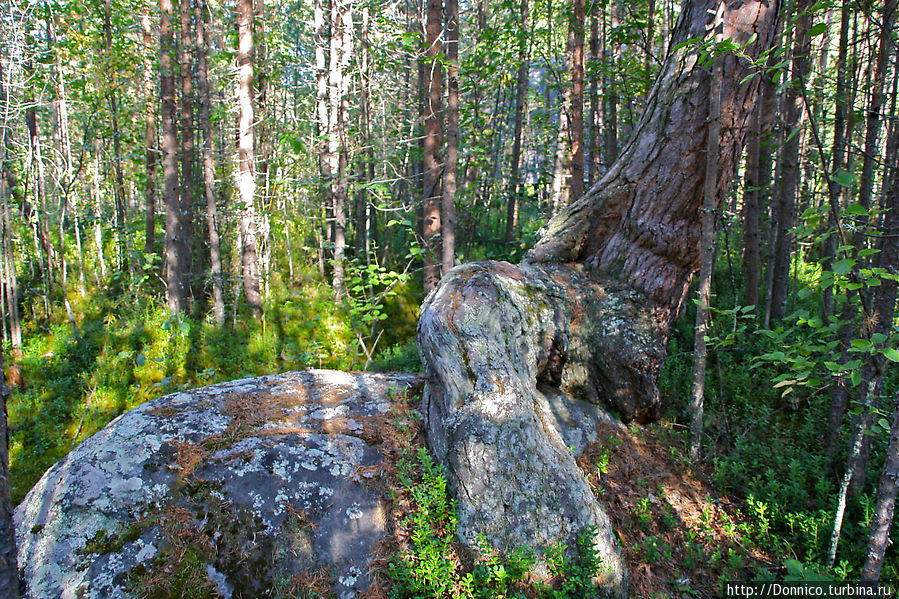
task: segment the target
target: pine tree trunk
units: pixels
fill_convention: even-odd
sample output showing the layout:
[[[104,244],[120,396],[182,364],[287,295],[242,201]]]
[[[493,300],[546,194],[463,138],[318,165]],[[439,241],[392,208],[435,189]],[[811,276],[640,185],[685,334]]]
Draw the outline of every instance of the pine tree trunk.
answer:
[[[225,324],[225,313],[222,264],[215,191],[215,169],[211,117],[211,100],[208,79],[207,51],[208,45],[205,30],[205,15],[207,8],[204,0],[195,0],[194,13],[195,11],[197,56],[197,75],[200,115],[200,124],[203,135],[203,167],[206,207],[206,215],[213,289],[213,306],[215,321],[220,328]]]
[[[784,317],[789,286],[790,260],[792,255],[794,222],[799,185],[800,171],[799,156],[804,118],[803,98],[798,87],[804,85],[808,70],[810,40],[809,36],[811,0],[798,0],[796,7],[797,19],[794,34],[792,65],[792,86],[786,91],[785,102],[786,106],[785,131],[787,137],[784,143],[782,157],[781,184],[777,200],[777,228],[775,237],[770,309],[770,320],[775,323]]]
[[[445,12],[446,30],[445,53],[447,65],[446,162],[443,170],[441,216],[442,273],[448,272],[455,266],[455,202],[456,196],[459,136],[459,91],[458,58],[460,31],[458,0],[445,0]]]
[[[847,63],[850,7],[847,0],[843,0],[841,9],[840,30],[837,63],[837,79],[836,84],[833,129],[833,141],[831,151],[831,169],[834,175],[842,169],[845,162],[846,146],[844,137],[847,106],[846,73]],[[824,245],[823,270],[832,271],[832,263],[836,254],[837,236],[831,233]],[[832,286],[824,290],[824,296],[822,302],[822,322],[828,322],[830,315],[834,314],[834,300]],[[840,206],[843,187],[836,182],[831,175],[828,186],[829,199],[831,206]],[[837,226],[831,213],[828,222],[831,228]]]
[[[589,174],[588,183],[590,188],[605,173],[601,139],[603,127],[603,112],[599,89],[600,74],[596,70],[602,68],[600,49],[599,23],[601,10],[598,2],[594,7],[590,19],[591,24],[590,51],[589,61],[593,67],[593,75],[590,80],[590,120],[589,129],[590,133],[589,148]]]
[[[179,217],[180,231],[179,271],[183,274],[188,293],[193,297],[193,267],[192,260],[193,226],[196,174],[194,148],[194,108],[195,100],[193,87],[194,59],[195,55],[191,0],[179,0],[180,22],[180,41],[179,45],[181,74],[180,128],[181,132],[180,145],[181,175]]]
[[[508,198],[506,218],[505,244],[511,244],[518,226],[521,197],[521,187],[520,176],[522,139],[524,120],[524,112],[529,80],[528,41],[528,0],[522,0],[518,56],[519,64],[516,83],[516,97],[510,179],[508,187]]]
[[[166,208],[165,265],[165,276],[167,283],[168,306],[170,311],[177,314],[189,311],[187,275],[181,269],[184,261],[181,257],[183,232],[181,224],[181,204],[178,189],[178,144],[176,127],[175,74],[177,67],[175,56],[175,42],[171,21],[173,14],[172,0],[160,0],[160,81],[163,158],[164,197]]]
[[[659,407],[658,375],[664,356],[668,329],[700,264],[700,219],[705,179],[711,78],[692,47],[683,45],[669,55],[629,145],[599,183],[555,217],[542,229],[541,238],[519,267],[500,262],[483,262],[457,267],[425,301],[419,322],[418,343],[427,378],[424,402],[429,444],[446,469],[458,509],[458,536],[468,545],[477,546],[481,538],[504,551],[524,544],[540,552],[570,538],[588,524],[599,527],[593,543],[606,570],[599,576],[608,595],[620,597],[627,593],[626,575],[610,522],[587,485],[558,427],[553,407],[582,400],[611,407],[626,420],[653,418]],[[748,61],[729,56],[721,58],[721,111],[716,198],[730,186],[757,95],[759,78],[746,78]],[[745,48],[754,57],[771,46],[778,3],[753,1],[729,4],[724,8],[722,36],[743,46],[754,33],[759,39]],[[716,1],[686,2],[672,44],[707,36]]]
[[[423,142],[423,210],[422,229],[424,270],[423,275],[423,287],[425,296],[435,288],[440,278],[437,256],[443,256],[437,237],[441,232],[440,158],[442,107],[442,71],[438,57],[442,52],[440,39],[442,30],[442,9],[440,0],[426,0],[426,50],[423,65],[425,74],[424,117],[425,134]]]
[[[752,118],[747,144],[742,216],[743,224],[743,241],[742,272],[744,284],[743,305],[758,306],[760,256],[759,239],[759,198],[760,194],[759,175],[759,166],[761,143],[761,101]]]
[[[584,195],[584,187],[585,155],[584,146],[584,66],[584,49],[586,14],[585,0],[573,0],[569,29],[572,41],[569,58],[571,77],[570,128],[571,143],[570,186],[569,201],[575,201]]]
[[[616,54],[614,45],[609,42],[608,28],[606,22],[605,9],[603,9],[603,37],[602,52],[603,74],[603,105],[605,129],[604,134],[604,156],[606,165],[610,165],[617,159],[619,151],[618,144],[618,103],[619,99],[617,86],[618,82],[613,78],[612,73],[616,68]],[[618,27],[614,6],[611,8],[609,19],[611,27]]]
[[[255,205],[256,183],[255,178],[253,84],[254,58],[254,42],[253,31],[254,11],[253,0],[238,0],[238,76],[237,97],[239,110],[238,121],[238,189],[241,204],[240,225],[242,242],[241,251],[241,260],[244,296],[248,307],[253,318],[261,318],[262,308],[257,251],[256,212]]]
[[[145,165],[146,173],[145,206],[145,241],[144,252],[149,255],[155,251],[155,221],[156,199],[156,184],[155,177],[157,157],[156,128],[156,107],[155,96],[152,78],[152,70],[149,64],[145,64],[144,80],[145,108]],[[143,36],[143,43],[148,56],[152,54],[152,31],[149,12],[149,8],[144,10],[141,20]]]

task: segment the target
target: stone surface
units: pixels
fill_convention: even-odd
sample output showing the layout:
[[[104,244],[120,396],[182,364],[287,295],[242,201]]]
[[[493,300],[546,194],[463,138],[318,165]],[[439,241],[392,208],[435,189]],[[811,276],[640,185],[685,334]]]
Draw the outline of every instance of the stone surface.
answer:
[[[575,459],[599,421],[614,422],[608,408],[627,420],[649,418],[658,406],[657,373],[664,355],[664,345],[652,316],[636,292],[591,279],[576,267],[481,262],[455,267],[425,301],[419,322],[418,340],[426,375],[424,406],[430,447],[447,468],[450,485],[458,501],[460,537],[469,545],[477,547],[480,537],[507,551],[523,545],[543,551],[559,543],[569,543],[588,526],[597,528],[594,544],[606,568],[599,578],[607,596],[620,597],[627,595],[626,569],[608,517],[594,496]]]
[[[207,563],[199,563],[200,580],[223,597],[260,597],[282,592],[319,573],[339,599],[355,597],[369,586],[368,563],[387,525],[383,492],[370,483],[374,467],[383,457],[370,442],[391,411],[395,393],[417,388],[422,380],[414,375],[384,375],[313,370],[235,381],[162,397],[123,414],[52,467],[19,505],[15,514],[20,565],[29,598],[134,598],[136,575],[166,568],[166,556],[183,555],[192,542],[200,547],[200,555],[212,556]]]

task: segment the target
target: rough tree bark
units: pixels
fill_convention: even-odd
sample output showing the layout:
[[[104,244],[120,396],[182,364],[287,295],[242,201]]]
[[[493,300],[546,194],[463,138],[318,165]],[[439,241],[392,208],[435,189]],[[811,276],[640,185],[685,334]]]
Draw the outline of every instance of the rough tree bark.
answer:
[[[212,275],[214,312],[216,324],[220,327],[224,325],[225,312],[221,252],[217,221],[218,220],[215,193],[215,172],[211,118],[211,99],[208,78],[207,49],[208,44],[205,31],[205,19],[206,5],[205,0],[196,0],[194,4],[196,27],[197,61],[197,75],[200,115],[200,124],[203,134],[203,166],[206,206],[206,214],[210,253],[210,264]]]
[[[194,110],[195,96],[193,87],[194,61],[194,38],[192,28],[192,13],[191,0],[179,0],[179,10],[181,27],[179,48],[181,69],[180,128],[181,133],[180,146],[181,175],[179,217],[181,230],[181,246],[179,254],[179,269],[183,274],[188,293],[193,297],[192,284],[193,260],[192,256],[193,222],[195,190],[195,178],[196,174],[194,152]]]
[[[454,268],[422,305],[417,338],[427,377],[424,406],[432,450],[444,464],[459,507],[459,537],[473,547],[481,536],[504,551],[525,544],[540,552],[589,525],[597,527],[595,545],[605,567],[599,578],[607,595],[626,595],[626,573],[608,518],[594,497],[554,423],[560,397],[603,404],[626,420],[653,418],[659,406],[658,375],[664,355],[668,330],[699,264],[700,208],[702,204],[709,108],[710,76],[699,64],[695,48],[686,44],[669,54],[631,142],[602,179],[586,195],[563,210],[544,227],[540,241],[519,266],[498,262],[473,263]],[[722,59],[721,113],[717,189],[728,188],[758,91],[758,76],[741,83],[750,70],[746,61],[730,55]],[[745,48],[752,57],[771,46],[778,2],[731,2],[723,11],[723,36],[743,45],[756,33],[759,39]],[[686,1],[672,43],[709,35],[717,1],[711,0]]]
[[[152,77],[153,70],[149,58],[144,66],[145,70],[143,83],[146,102],[145,109],[145,160],[146,178],[145,201],[145,243],[144,250],[147,255],[155,251],[155,229],[156,183],[155,178],[157,154],[158,150],[156,146],[156,106],[154,88]],[[142,12],[141,23],[144,46],[148,57],[152,56],[152,31],[149,6]]]
[[[800,174],[799,156],[804,119],[803,98],[799,87],[805,81],[808,70],[810,42],[809,36],[811,0],[798,0],[796,7],[798,15],[794,33],[792,64],[792,85],[787,91],[785,99],[786,108],[785,133],[787,137],[783,147],[783,163],[781,173],[781,184],[776,206],[777,212],[777,229],[775,238],[770,308],[770,321],[777,322],[784,316],[789,285],[790,263],[792,252],[794,222]]]
[[[452,269],[455,264],[455,205],[459,136],[459,79],[458,56],[460,32],[458,0],[445,0],[445,52],[447,64],[446,162],[444,167],[442,192],[441,221],[442,268],[444,273]]]
[[[160,83],[163,159],[164,199],[166,208],[165,255],[165,276],[167,284],[168,307],[174,313],[183,313],[189,309],[188,296],[189,289],[186,274],[181,269],[183,262],[180,256],[183,245],[183,233],[178,186],[177,140],[175,94],[175,72],[176,68],[174,36],[171,23],[173,12],[173,0],[160,0]]]

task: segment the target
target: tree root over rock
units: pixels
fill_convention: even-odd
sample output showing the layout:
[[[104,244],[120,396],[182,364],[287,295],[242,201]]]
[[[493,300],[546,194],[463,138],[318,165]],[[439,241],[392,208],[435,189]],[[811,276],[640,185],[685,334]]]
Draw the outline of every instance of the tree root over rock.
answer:
[[[503,552],[527,545],[541,553],[559,543],[569,544],[587,526],[597,527],[595,546],[605,565],[597,580],[608,597],[627,596],[627,572],[608,517],[596,500],[555,417],[553,398],[562,394],[606,406],[626,420],[651,418],[658,407],[657,374],[664,356],[664,338],[641,296],[632,290],[587,277],[579,267],[480,262],[456,267],[424,302],[419,323],[418,340],[427,377],[424,399],[429,445],[444,465],[459,507],[459,537],[472,548],[483,538]]]

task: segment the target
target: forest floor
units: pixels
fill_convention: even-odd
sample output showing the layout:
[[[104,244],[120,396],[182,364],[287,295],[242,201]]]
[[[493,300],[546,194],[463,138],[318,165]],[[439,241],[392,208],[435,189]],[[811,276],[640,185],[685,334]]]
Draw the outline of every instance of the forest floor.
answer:
[[[781,560],[762,551],[749,538],[755,526],[745,517],[742,503],[718,492],[710,482],[708,473],[691,468],[681,436],[673,433],[671,423],[661,423],[646,427],[631,426],[627,430],[600,424],[599,439],[585,450],[578,462],[589,475],[591,486],[606,507],[623,547],[629,569],[631,596],[644,598],[683,597],[720,597],[725,581],[754,579],[764,570],[768,572],[779,567]]]

